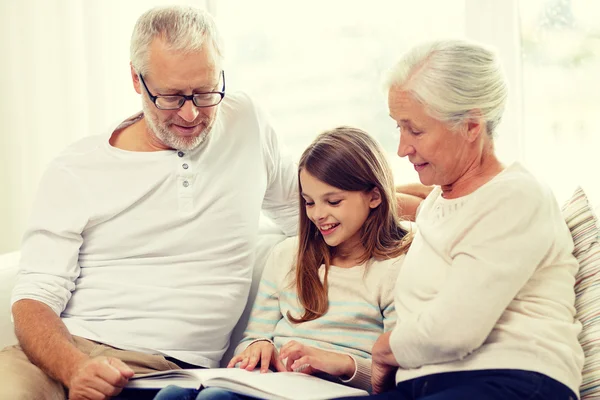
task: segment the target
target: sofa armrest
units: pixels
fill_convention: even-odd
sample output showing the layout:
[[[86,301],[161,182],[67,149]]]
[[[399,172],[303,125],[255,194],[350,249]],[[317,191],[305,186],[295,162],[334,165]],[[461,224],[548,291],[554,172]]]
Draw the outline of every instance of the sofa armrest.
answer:
[[[18,268],[20,253],[18,252],[13,252],[0,255],[0,349],[17,343],[11,318],[10,299],[13,287],[15,283],[16,275]]]

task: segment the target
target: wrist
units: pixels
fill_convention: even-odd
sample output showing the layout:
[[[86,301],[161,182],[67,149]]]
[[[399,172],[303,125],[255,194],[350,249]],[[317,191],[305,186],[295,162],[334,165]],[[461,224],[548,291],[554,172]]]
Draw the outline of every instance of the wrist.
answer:
[[[381,365],[386,365],[398,367],[399,364],[392,350],[391,345],[391,334],[395,331],[389,331],[380,336],[380,337],[376,342],[373,348],[372,353],[372,361]]]
[[[392,331],[388,331],[380,336],[373,347],[372,352],[372,360],[381,364],[385,364],[385,360],[391,351],[389,340],[390,335]]]
[[[69,388],[71,387],[71,382],[73,378],[77,373],[84,363],[88,361],[91,358],[85,354],[77,349],[71,354],[66,357],[61,361],[62,367],[59,371],[59,381],[65,386]]]
[[[345,361],[343,370],[343,374],[344,378],[349,379],[350,379],[355,375],[357,367],[354,358],[348,355],[345,355]]]
[[[274,346],[275,346],[274,342],[270,339],[266,338],[260,338],[252,340],[249,344],[248,344],[246,348],[247,348],[257,343],[262,342],[267,342]]]

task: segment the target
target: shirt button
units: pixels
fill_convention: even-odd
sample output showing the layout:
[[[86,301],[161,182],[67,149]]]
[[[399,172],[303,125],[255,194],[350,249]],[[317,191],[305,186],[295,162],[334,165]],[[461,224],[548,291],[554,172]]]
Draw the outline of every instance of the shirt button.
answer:
[[[185,163],[182,165],[183,169],[188,169],[188,167],[189,167],[187,163]]]
[[[183,181],[183,186],[187,188],[189,186],[189,182],[186,180],[187,181]]]
[[[180,151],[177,153],[179,157],[183,157],[185,154],[181,151]]]

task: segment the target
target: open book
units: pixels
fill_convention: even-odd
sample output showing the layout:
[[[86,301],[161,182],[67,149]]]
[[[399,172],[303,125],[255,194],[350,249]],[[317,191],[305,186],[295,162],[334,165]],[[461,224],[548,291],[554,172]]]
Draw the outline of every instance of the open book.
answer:
[[[136,375],[130,379],[127,388],[160,388],[170,385],[177,385],[181,387],[197,389],[203,387],[220,387],[240,394],[264,399],[283,400],[317,400],[356,396],[364,396],[369,395],[367,391],[346,386],[302,373],[294,372],[260,373],[258,369],[252,372],[236,368],[217,368],[215,369],[192,369],[170,370],[141,375]]]

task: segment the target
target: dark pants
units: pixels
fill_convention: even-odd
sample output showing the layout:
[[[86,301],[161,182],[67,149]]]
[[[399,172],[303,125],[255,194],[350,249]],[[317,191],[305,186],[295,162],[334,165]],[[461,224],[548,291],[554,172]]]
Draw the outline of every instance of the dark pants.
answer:
[[[528,371],[516,370],[480,370],[435,374],[398,383],[396,389],[368,398],[373,399],[420,400],[467,400],[471,399],[482,400],[576,400],[577,396],[567,387],[561,383],[542,374]]]

